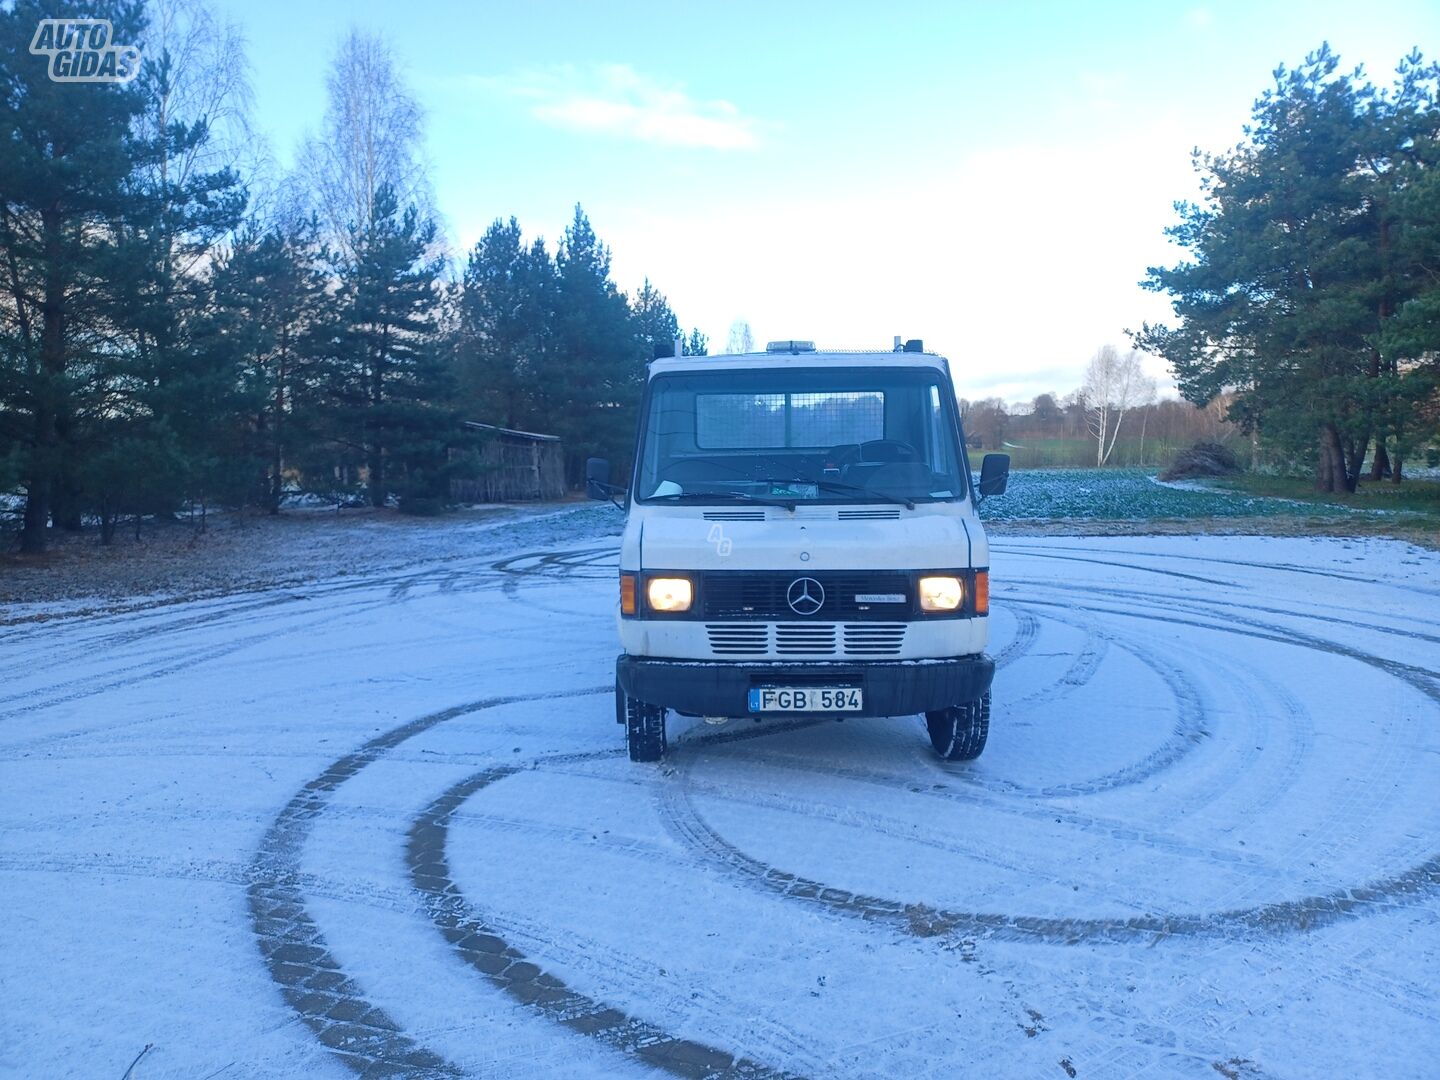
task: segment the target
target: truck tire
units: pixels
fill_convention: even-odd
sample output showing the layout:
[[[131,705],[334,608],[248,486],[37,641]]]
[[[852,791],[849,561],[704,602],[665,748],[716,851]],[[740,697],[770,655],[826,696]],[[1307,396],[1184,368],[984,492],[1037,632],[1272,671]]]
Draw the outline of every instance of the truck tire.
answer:
[[[623,714],[626,725],[627,745],[630,760],[636,762],[655,762],[663,758],[666,748],[665,708],[627,697],[617,684],[616,693],[617,714]]]
[[[924,714],[933,747],[942,758],[952,761],[975,760],[983,751],[987,741],[990,712],[990,693],[988,689],[981,698],[965,704]]]

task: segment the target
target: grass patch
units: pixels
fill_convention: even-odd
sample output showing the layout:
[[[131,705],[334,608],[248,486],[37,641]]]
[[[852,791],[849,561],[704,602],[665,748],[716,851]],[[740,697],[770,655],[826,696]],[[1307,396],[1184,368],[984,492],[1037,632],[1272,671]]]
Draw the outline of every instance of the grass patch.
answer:
[[[1319,507],[1341,508],[1356,511],[1381,512],[1419,515],[1433,519],[1440,525],[1440,481],[1427,478],[1406,479],[1398,485],[1384,481],[1376,483],[1362,482],[1354,494],[1321,493],[1314,490],[1313,482],[1308,479],[1250,474],[1240,475],[1212,480],[1206,483],[1218,489],[1248,496],[1291,500]]]

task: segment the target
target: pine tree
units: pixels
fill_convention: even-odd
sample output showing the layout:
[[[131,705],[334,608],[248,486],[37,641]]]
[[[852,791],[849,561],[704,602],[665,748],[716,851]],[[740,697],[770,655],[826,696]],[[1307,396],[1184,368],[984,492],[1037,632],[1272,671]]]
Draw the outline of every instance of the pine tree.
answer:
[[[76,464],[82,460],[88,422],[105,414],[106,385],[100,375],[113,345],[113,319],[118,311],[114,287],[126,271],[113,257],[117,224],[137,212],[143,197],[129,184],[140,149],[130,131],[146,100],[139,84],[64,84],[50,81],[45,58],[27,52],[38,21],[58,15],[54,4],[20,0],[0,14],[0,194],[0,253],[6,296],[0,354],[0,414],[26,496],[21,543],[22,553],[44,552],[52,510],[72,525],[78,525]],[[105,0],[86,6],[84,17],[110,20],[116,41],[137,41],[144,27],[143,5],[132,0]]]
[[[1374,146],[1367,156],[1369,201],[1381,277],[1375,300],[1379,332],[1372,341],[1372,365],[1376,380],[1376,448],[1371,478],[1401,482],[1405,455],[1435,435],[1440,421],[1440,247],[1440,64],[1427,64],[1417,50],[1401,61],[1394,90],[1370,92],[1367,105]]]
[[[636,335],[645,358],[651,359],[672,356],[676,340],[682,338],[679,323],[665,296],[646,279],[631,305],[632,316]]]
[[[636,338],[627,301],[610,277],[611,259],[609,249],[599,241],[579,204],[556,256],[555,312],[553,345],[535,374],[538,401],[553,430],[565,440],[567,479],[572,486],[582,482],[585,458],[600,455],[622,461],[630,453],[636,407],[644,381],[646,354]]]
[[[507,223],[496,219],[469,255],[459,303],[459,323],[455,362],[461,399],[474,419],[511,427],[525,426],[535,420],[535,398],[531,369],[548,347],[553,316],[554,266],[541,241],[525,247],[518,222],[512,216]]]
[[[1398,257],[1410,270],[1415,288],[1401,301],[1382,332],[1381,352],[1387,360],[1388,376],[1397,384],[1393,398],[1398,416],[1388,427],[1392,441],[1391,480],[1400,483],[1404,454],[1440,437],[1440,253],[1440,165],[1440,139],[1431,138],[1424,147],[1431,163],[1405,192],[1397,207],[1399,221],[1395,241]]]
[[[1247,142],[1228,153],[1198,157],[1205,195],[1204,205],[1181,204],[1181,221],[1168,232],[1194,258],[1172,268],[1151,268],[1146,286],[1173,295],[1179,327],[1145,326],[1135,343],[1170,360],[1186,398],[1202,405],[1228,389],[1236,391],[1229,417],[1295,455],[1318,445],[1316,480],[1321,490],[1354,491],[1371,438],[1397,436],[1423,385],[1405,379],[1395,356],[1385,357],[1386,327],[1425,278],[1404,261],[1396,233],[1428,129],[1433,132],[1435,71],[1413,56],[1402,70],[1402,89],[1394,96],[1364,84],[1362,73],[1340,74],[1338,57],[1326,45],[1294,70],[1278,69],[1275,85],[1256,102]]]
[[[302,406],[306,387],[313,376],[318,344],[330,332],[331,304],[318,241],[318,222],[304,219],[277,224],[264,232],[254,223],[237,237],[232,250],[215,266],[215,311],[209,339],[217,351],[231,351],[246,414],[240,427],[247,435],[239,467],[249,470],[250,492],[269,513],[277,513],[283,498],[286,474],[306,453],[311,426]]]
[[[433,222],[421,220],[415,207],[400,210],[392,190],[382,185],[368,227],[357,227],[351,243],[357,254],[341,270],[341,323],[320,385],[328,401],[325,425],[332,440],[344,456],[357,455],[366,472],[369,502],[382,507],[393,490],[418,508],[442,500],[448,473],[448,450],[457,438],[459,418],[450,406],[454,389],[441,347],[439,278],[444,260],[427,256],[437,233]]]
[[[187,118],[176,113],[175,62],[167,49],[144,64],[138,82],[145,99],[135,170],[129,181],[139,201],[116,234],[116,253],[122,267],[121,307],[113,318],[129,340],[123,355],[115,358],[112,395],[126,396],[132,405],[133,439],[141,438],[147,421],[158,443],[183,460],[182,477],[171,495],[177,503],[183,495],[202,509],[213,501],[232,503],[242,500],[245,483],[240,425],[244,408],[236,354],[214,337],[214,280],[205,268],[241,220],[247,197],[234,170],[224,167],[207,171],[199,167],[211,132],[205,117]]]
[[[645,379],[645,351],[636,340],[628,303],[611,278],[611,252],[596,236],[582,207],[575,206],[575,218],[566,230],[556,257],[556,319],[554,323],[554,347],[539,385],[550,407],[546,409],[566,447],[566,478],[573,486],[582,483],[586,457],[599,456],[625,461],[635,434],[635,410]]]

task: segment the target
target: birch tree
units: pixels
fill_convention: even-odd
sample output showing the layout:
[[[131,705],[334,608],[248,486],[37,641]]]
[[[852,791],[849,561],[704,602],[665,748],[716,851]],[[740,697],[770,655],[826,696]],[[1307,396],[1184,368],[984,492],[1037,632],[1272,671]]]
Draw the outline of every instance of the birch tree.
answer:
[[[309,179],[315,206],[329,239],[351,260],[359,259],[375,224],[377,200],[381,188],[389,189],[398,208],[415,207],[423,218],[430,218],[431,201],[422,153],[423,111],[403,79],[388,44],[381,38],[352,29],[340,46],[327,79],[328,105],[320,135],[307,139],[301,151],[302,169]]]
[[[173,184],[182,190],[196,173],[232,170],[250,179],[263,170],[268,155],[250,120],[254,99],[244,35],[236,23],[223,18],[204,0],[153,0],[148,6],[149,24],[143,37],[147,106],[134,126],[143,141],[157,145],[159,152],[149,164],[153,185]],[[175,125],[204,125],[204,139],[176,140],[163,137]]]
[[[1086,369],[1082,392],[1085,401],[1090,435],[1097,441],[1097,467],[1107,464],[1114,449],[1125,413],[1142,400],[1154,395],[1154,383],[1144,375],[1138,351],[1132,350],[1122,354],[1113,346],[1105,345],[1092,357]]]
[[[726,352],[730,354],[740,354],[752,352],[754,348],[754,340],[752,330],[747,320],[737,319],[731,325],[729,331]]]

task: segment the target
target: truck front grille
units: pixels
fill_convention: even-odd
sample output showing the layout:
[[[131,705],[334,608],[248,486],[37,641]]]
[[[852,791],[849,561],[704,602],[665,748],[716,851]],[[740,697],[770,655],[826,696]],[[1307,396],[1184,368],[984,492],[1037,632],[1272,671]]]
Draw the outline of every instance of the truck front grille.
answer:
[[[805,654],[834,654],[836,646],[836,627],[831,624],[801,623],[803,624],[777,624],[776,629],[776,652],[782,655]]]
[[[857,658],[899,656],[903,648],[907,626],[902,623],[863,623],[859,624],[742,622],[705,624],[710,650],[715,656],[792,657],[848,656]]]
[[[711,650],[717,655],[764,655],[769,649],[769,628],[767,624],[751,623],[749,624],[707,625],[707,633]]]
[[[848,624],[843,627],[843,645],[845,654],[853,656],[868,655],[898,655],[904,642],[906,625],[898,623],[866,623],[862,624]]]
[[[760,619],[793,620],[798,613],[788,605],[787,592],[797,578],[808,577],[818,582],[825,593],[821,607],[815,612],[804,612],[805,617],[820,619],[893,619],[910,617],[910,580],[907,574],[855,571],[805,572],[710,571],[703,574],[699,585],[703,617],[707,619]],[[879,601],[874,599],[858,600],[861,596],[896,598]]]

